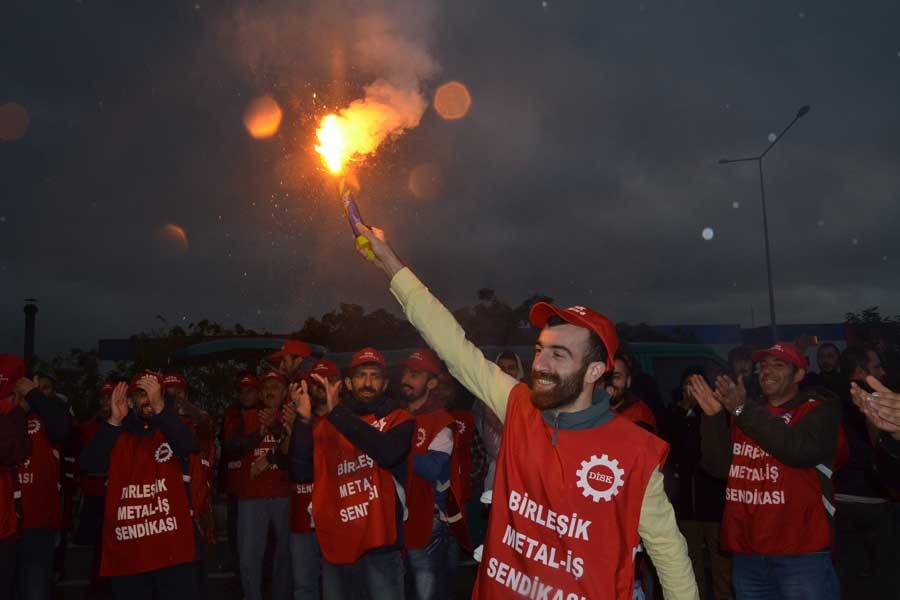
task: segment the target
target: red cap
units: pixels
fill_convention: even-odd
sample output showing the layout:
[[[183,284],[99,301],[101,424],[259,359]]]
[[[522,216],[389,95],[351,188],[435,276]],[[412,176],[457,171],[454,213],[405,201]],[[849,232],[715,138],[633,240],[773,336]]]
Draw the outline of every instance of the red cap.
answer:
[[[166,374],[163,379],[163,387],[166,389],[172,388],[183,389],[187,389],[188,383],[186,379],[183,375],[175,373],[176,374]]]
[[[291,355],[305,358],[312,354],[312,348],[304,341],[290,339],[285,341],[280,350],[269,356],[269,360],[277,360],[289,355]]]
[[[26,375],[26,370],[24,361],[20,356],[12,354],[0,354],[0,399],[4,399],[13,393],[16,383]]]
[[[351,360],[350,367],[353,368],[367,364],[376,364],[383,368],[386,368],[386,362],[383,355],[375,349],[370,347],[366,347],[354,354]]]
[[[427,349],[416,349],[401,365],[413,371],[422,371],[430,373],[436,376],[440,376],[443,372],[443,368],[441,362],[433,352]]]
[[[787,363],[793,364],[799,369],[808,370],[808,361],[793,344],[785,342],[778,342],[770,348],[754,352],[752,356],[752,362],[757,363],[761,362],[768,356],[772,356]]]
[[[162,389],[163,385],[163,378],[160,373],[148,370],[144,370],[135,375],[132,379],[129,386],[129,392],[134,392],[141,389],[136,385],[139,381],[145,378],[155,378]]]
[[[237,386],[240,388],[254,388],[258,387],[259,383],[258,378],[252,373],[247,372],[240,375],[237,381]]]
[[[107,380],[100,388],[99,393],[101,396],[106,395],[111,395],[115,388],[116,384],[117,383],[111,380]]]
[[[593,331],[601,340],[606,348],[609,357],[606,363],[611,363],[619,346],[619,341],[615,326],[608,318],[593,310],[582,306],[578,306],[562,309],[545,302],[538,302],[530,309],[530,323],[540,329],[544,328],[548,320],[553,316],[558,316],[567,323]]]
[[[280,382],[285,385],[287,385],[288,381],[287,377],[279,371],[273,369],[269,370],[262,375],[260,382],[261,383],[267,380],[276,380]]]
[[[316,362],[312,369],[311,373],[319,375],[326,378],[340,377],[341,373],[339,366],[334,361],[323,358]]]

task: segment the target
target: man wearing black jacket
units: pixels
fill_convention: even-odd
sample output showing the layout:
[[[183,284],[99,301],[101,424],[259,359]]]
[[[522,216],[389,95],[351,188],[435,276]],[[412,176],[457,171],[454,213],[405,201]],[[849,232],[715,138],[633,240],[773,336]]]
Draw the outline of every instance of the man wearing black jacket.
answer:
[[[882,483],[896,493],[900,493],[900,394],[889,389],[876,378],[870,375],[864,381],[873,392],[866,390],[856,383],[850,384],[853,403],[862,411],[871,427],[877,430],[877,436],[875,440],[875,469]]]
[[[200,449],[197,438],[189,427],[180,421],[173,399],[162,397],[162,378],[159,374],[147,371],[138,374],[130,385],[119,383],[113,391],[110,417],[82,452],[80,458],[81,469],[88,474],[108,474],[107,502],[104,518],[101,576],[111,576],[115,599],[140,600],[154,598],[193,600],[196,595],[195,577],[192,564],[195,558],[193,529],[187,481],[190,457]]]
[[[356,353],[351,361],[350,375],[343,380],[350,393],[342,402],[338,402],[341,382],[332,383],[320,377],[315,379],[327,389],[327,415],[312,424],[311,402],[307,393],[297,397],[298,418],[292,431],[290,472],[293,480],[303,482],[313,481],[313,517],[323,556],[323,591],[325,600],[368,597],[374,600],[403,599],[404,592],[402,523],[406,512],[403,487],[407,474],[407,461],[415,426],[411,416],[400,404],[385,395],[388,382],[384,357],[371,347]]]

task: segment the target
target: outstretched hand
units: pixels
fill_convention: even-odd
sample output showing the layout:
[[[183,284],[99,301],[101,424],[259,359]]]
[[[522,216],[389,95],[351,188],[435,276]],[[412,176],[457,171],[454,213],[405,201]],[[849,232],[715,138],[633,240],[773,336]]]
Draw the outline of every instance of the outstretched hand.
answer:
[[[304,423],[308,423],[312,415],[312,405],[310,396],[308,392],[308,386],[306,381],[302,381],[298,383],[291,383],[289,387],[289,393],[295,407],[296,413]]]
[[[716,396],[720,403],[728,412],[733,414],[736,410],[744,405],[746,401],[746,391],[743,381],[743,376],[739,376],[736,384],[728,375],[719,375],[716,380]]]
[[[330,380],[315,373],[313,373],[311,377],[324,387],[326,391],[326,407],[327,413],[330,413],[339,402],[340,398],[340,392],[344,383],[339,379],[332,383]]]
[[[723,407],[716,395],[710,387],[703,376],[699,375],[692,375],[688,378],[687,385],[692,396],[696,399],[698,404],[706,415],[711,416],[715,415],[721,412]]]
[[[872,425],[878,429],[886,432],[896,439],[900,439],[900,393],[894,392],[882,384],[879,380],[872,376],[868,376],[865,380],[874,392],[870,394],[858,386],[855,382],[851,382],[851,396],[854,403],[867,418]]]
[[[390,279],[405,266],[399,259],[387,241],[383,230],[377,228],[360,225],[358,227],[360,235],[368,240],[368,247],[363,247],[357,246],[357,251],[365,258],[373,262],[386,273]]]
[[[127,401],[128,383],[124,382],[118,382],[114,388],[111,396],[109,424],[116,426],[120,426],[127,415],[129,409]]]

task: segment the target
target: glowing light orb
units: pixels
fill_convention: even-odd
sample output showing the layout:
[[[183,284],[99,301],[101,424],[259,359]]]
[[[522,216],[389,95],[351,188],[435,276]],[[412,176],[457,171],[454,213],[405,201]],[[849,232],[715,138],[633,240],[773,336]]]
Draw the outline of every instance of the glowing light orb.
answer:
[[[254,100],[249,104],[244,113],[243,119],[245,127],[249,134],[255,139],[264,139],[269,138],[276,134],[280,127],[283,114],[281,108],[275,100],[268,96],[264,96]]]
[[[702,230],[701,234],[702,238],[706,241],[711,241],[714,237],[715,234],[713,229],[708,227]]]
[[[20,104],[14,102],[11,102],[0,105],[0,140],[5,141],[15,141],[21,139],[26,133],[29,127],[30,119],[27,110]]]
[[[459,82],[452,81],[442,85],[437,89],[434,100],[434,106],[435,110],[440,116],[446,120],[456,120],[461,119],[466,116],[471,106],[472,101],[471,96],[466,86]]]

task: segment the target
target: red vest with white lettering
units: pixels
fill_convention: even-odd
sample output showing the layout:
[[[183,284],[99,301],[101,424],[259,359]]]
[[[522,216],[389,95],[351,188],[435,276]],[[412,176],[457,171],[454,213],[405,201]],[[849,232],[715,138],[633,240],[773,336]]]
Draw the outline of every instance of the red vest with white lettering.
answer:
[[[193,561],[195,556],[193,528],[184,476],[178,459],[162,433],[158,430],[150,436],[139,436],[126,432],[120,433],[110,456],[107,493],[103,527],[100,575],[113,577],[141,573]]]
[[[726,500],[721,535],[722,548],[731,552],[770,555],[790,555],[829,550],[831,543],[831,529],[827,515],[817,468],[791,468],[765,452],[737,426],[732,425],[732,459],[726,491]],[[766,403],[765,407],[771,415],[779,416],[790,425],[794,425],[821,401],[811,400],[791,409],[776,407]]]
[[[370,457],[354,446],[325,418],[314,426],[314,467],[313,512],[318,540],[325,560],[333,564],[352,564],[371,549],[394,544],[397,540],[396,503],[397,494],[391,470],[380,468]],[[358,417],[383,432],[413,418],[405,410],[395,410],[379,420],[373,415],[363,415]]]
[[[311,512],[311,507],[314,483],[310,482],[292,482],[291,509],[291,519],[290,528],[292,533],[303,534],[315,532],[315,527]]]
[[[58,450],[53,447],[47,435],[46,426],[41,418],[33,410],[27,417],[28,434],[31,441],[31,452],[28,458],[18,467],[19,483],[22,495],[23,528],[60,528],[62,524],[62,513],[60,483],[60,462]]]
[[[291,496],[291,484],[287,472],[272,466],[255,478],[251,477],[251,467],[254,462],[264,456],[278,444],[278,440],[274,434],[267,432],[256,447],[241,458],[240,473],[240,483],[238,487],[238,498],[263,498],[286,497]],[[243,412],[244,433],[259,431],[259,409],[251,409]]]
[[[649,426],[651,431],[655,432],[657,428],[657,422],[654,414],[648,405],[639,398],[635,398],[634,402],[623,410],[617,414],[636,424],[641,424]]]
[[[488,531],[473,598],[496,599],[520,596],[598,600],[602,599],[631,600],[634,586],[634,554],[640,542],[638,527],[641,508],[650,476],[663,464],[669,448],[665,442],[624,418],[616,417],[602,425],[584,430],[558,430],[553,444],[554,430],[531,403],[529,387],[518,383],[510,393],[502,443],[498,459]]]
[[[14,478],[13,468],[4,465],[0,465],[0,541],[6,541],[15,538],[18,532],[19,521],[16,501],[20,494]]]
[[[106,475],[92,475],[85,473],[80,473],[79,480],[82,496],[104,497],[106,490]],[[103,422],[97,419],[92,419],[76,425],[77,434],[79,442],[79,448],[83,449],[89,445],[89,444],[97,434]]]
[[[422,478],[409,469],[405,490],[408,510],[408,517],[404,525],[404,540],[408,548],[417,549],[424,548],[432,532],[435,509],[435,483]],[[426,455],[429,446],[440,431],[454,423],[453,417],[445,410],[438,410],[427,413],[415,415],[416,429],[413,438],[411,455]]]
[[[449,412],[454,418],[454,448],[451,457],[451,479],[459,489],[461,503],[467,502],[472,496],[472,447],[474,436],[474,418],[471,411],[457,410]]]
[[[222,465],[224,468],[224,483],[223,490],[226,494],[233,495],[238,495],[240,486],[241,470],[242,461],[239,459],[227,461]],[[227,409],[223,414],[222,438],[223,446],[229,442],[235,435],[243,418],[240,406],[233,405]]]

